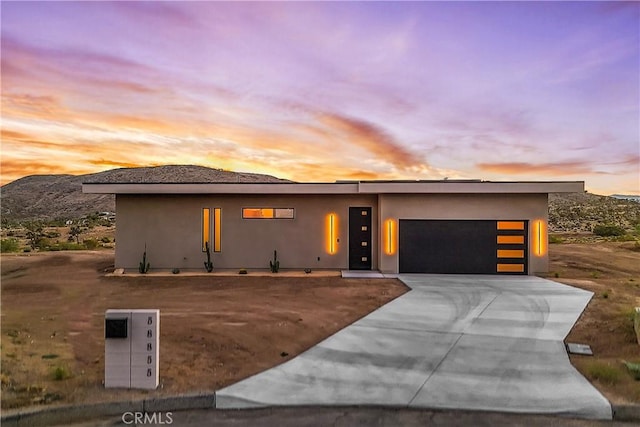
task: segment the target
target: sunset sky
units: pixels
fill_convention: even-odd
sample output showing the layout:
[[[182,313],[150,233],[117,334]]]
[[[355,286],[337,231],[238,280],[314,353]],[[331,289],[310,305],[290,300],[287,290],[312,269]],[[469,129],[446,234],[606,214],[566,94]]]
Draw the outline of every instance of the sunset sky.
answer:
[[[298,181],[334,181],[338,179],[409,179],[476,178],[490,180],[585,180],[587,189],[598,194],[640,194],[640,3],[628,2],[400,2],[259,2],[1,2],[2,184],[30,174],[89,173],[113,168],[170,164],[195,164],[237,171],[266,173]]]

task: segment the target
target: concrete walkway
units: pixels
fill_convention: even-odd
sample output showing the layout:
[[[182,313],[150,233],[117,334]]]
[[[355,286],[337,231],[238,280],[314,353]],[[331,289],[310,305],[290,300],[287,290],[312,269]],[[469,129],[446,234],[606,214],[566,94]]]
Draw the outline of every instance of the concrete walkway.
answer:
[[[290,361],[218,391],[216,397],[216,408],[235,408],[286,405],[384,405],[400,407],[443,408],[568,415],[587,418],[612,419],[611,405],[570,363],[562,341],[592,296],[590,292],[535,277],[519,276],[401,275],[400,279],[412,290],[337,333]]]

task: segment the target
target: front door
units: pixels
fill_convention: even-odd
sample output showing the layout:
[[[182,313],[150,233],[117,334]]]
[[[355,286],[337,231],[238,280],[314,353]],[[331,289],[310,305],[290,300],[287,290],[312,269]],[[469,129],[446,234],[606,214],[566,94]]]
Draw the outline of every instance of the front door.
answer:
[[[372,207],[349,207],[349,270],[370,270],[372,266],[371,255],[372,252],[371,247],[371,226],[372,222],[371,217]]]

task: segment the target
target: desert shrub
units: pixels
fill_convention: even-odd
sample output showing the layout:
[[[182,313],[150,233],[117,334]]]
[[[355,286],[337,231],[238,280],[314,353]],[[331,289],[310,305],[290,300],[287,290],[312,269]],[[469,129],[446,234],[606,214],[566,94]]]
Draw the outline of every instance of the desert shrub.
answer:
[[[110,243],[110,238],[106,236],[105,236],[100,239],[100,241],[103,243]]]
[[[61,235],[59,232],[55,231],[51,231],[46,233],[45,232],[45,237],[50,239],[54,239],[60,237]]]
[[[36,248],[43,251],[48,250],[49,250],[51,246],[53,246],[50,240],[46,238],[41,238],[37,240],[36,244]]]
[[[605,237],[614,236],[622,236],[626,234],[624,229],[622,227],[614,225],[606,225],[598,224],[593,229],[593,233],[599,236]]]
[[[621,375],[621,370],[617,367],[603,362],[595,361],[586,366],[586,370],[587,376],[594,380],[597,380],[603,383],[614,385],[618,383],[620,379]]]
[[[628,371],[633,377],[636,381],[640,381],[640,363],[633,363],[625,361],[624,362],[625,366],[626,366]]]
[[[68,368],[63,366],[56,366],[53,370],[52,376],[53,375],[53,380],[59,381],[67,379],[71,377],[71,374]]]
[[[552,244],[559,244],[564,243],[564,239],[556,235],[550,234],[549,237],[549,243]]]
[[[8,238],[10,239],[2,239],[0,242],[0,252],[4,253],[11,252],[17,252],[19,249],[19,243],[17,239],[13,238]]]
[[[91,249],[96,249],[99,245],[99,244],[98,240],[94,239],[86,239],[84,240],[83,241],[83,245],[88,249],[93,250]]]

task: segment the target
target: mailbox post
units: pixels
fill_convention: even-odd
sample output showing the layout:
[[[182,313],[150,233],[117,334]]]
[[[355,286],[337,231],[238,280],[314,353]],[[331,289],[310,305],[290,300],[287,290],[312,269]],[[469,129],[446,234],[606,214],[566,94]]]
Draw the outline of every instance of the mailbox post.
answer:
[[[159,383],[159,310],[142,310],[110,309],[105,312],[105,388],[125,388],[156,389]]]

